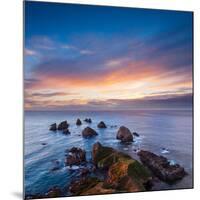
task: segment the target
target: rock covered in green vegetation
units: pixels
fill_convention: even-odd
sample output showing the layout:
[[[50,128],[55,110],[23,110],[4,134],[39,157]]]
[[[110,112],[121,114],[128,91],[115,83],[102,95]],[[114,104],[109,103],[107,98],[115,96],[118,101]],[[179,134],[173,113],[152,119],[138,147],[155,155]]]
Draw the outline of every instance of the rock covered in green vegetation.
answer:
[[[130,192],[137,191],[144,191],[145,189],[144,185],[151,177],[149,171],[140,163],[136,160],[132,159],[129,155],[119,152],[112,148],[103,146],[98,142],[93,145],[92,155],[93,161],[96,166],[101,169],[107,169],[108,171],[106,178],[104,181],[104,188],[110,188],[115,189],[121,191],[126,191]]]

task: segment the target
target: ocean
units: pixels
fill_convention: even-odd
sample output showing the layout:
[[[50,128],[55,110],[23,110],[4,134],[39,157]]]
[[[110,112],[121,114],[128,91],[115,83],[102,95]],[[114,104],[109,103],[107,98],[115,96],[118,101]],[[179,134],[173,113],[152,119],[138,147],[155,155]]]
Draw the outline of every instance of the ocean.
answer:
[[[43,194],[56,185],[65,191],[71,180],[76,177],[77,169],[75,166],[72,171],[64,165],[65,155],[65,150],[74,147],[79,147],[86,150],[87,160],[91,160],[91,150],[94,143],[98,141],[104,145],[112,147],[120,151],[127,153],[135,159],[139,159],[137,156],[136,151],[140,149],[148,150],[159,155],[167,157],[171,162],[179,164],[183,166],[188,174],[181,180],[171,185],[161,182],[154,187],[154,190],[179,189],[192,188],[193,179],[193,164],[192,160],[193,156],[192,129],[192,110],[139,110],[135,111],[50,111],[25,111],[24,162],[25,172],[25,178],[24,182],[26,195]],[[116,137],[117,131],[121,125],[128,127],[133,132],[139,133],[140,137],[135,138],[133,144],[122,144]],[[70,135],[65,135],[58,131],[56,132],[49,131],[49,125],[55,122],[57,123],[67,120],[70,125],[69,129],[71,133]],[[88,139],[83,138],[81,135],[82,130],[88,125],[97,131],[98,136]],[[104,129],[98,129],[97,125],[100,121],[104,121],[109,128]],[[91,118],[93,123],[89,124],[82,121],[86,118]],[[79,117],[83,123],[81,126],[76,126],[76,121]],[[55,166],[59,165],[59,170],[52,170]]]

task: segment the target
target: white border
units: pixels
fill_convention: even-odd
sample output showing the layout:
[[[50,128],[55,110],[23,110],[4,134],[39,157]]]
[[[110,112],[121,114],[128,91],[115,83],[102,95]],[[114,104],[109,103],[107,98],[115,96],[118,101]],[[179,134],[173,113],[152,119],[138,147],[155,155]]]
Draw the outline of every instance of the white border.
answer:
[[[22,192],[22,129],[23,131],[22,121],[23,112],[22,110],[23,100],[22,79],[23,81],[22,70],[22,0],[1,0],[0,21],[1,26],[0,33],[0,46],[1,50],[0,67],[1,82],[0,87],[1,96],[0,103],[0,120],[1,124],[0,135],[1,140],[0,149],[0,157],[1,161],[0,168],[0,191],[1,199],[9,199],[7,200],[19,199]],[[159,199],[166,200],[179,198],[180,199],[195,199],[195,197],[200,195],[200,154],[199,150],[200,144],[200,77],[200,51],[200,9],[199,0],[58,0],[48,0],[48,2],[61,2],[80,3],[98,5],[109,5],[131,7],[148,8],[182,10],[194,11],[194,67],[195,99],[194,150],[195,148],[194,158],[194,170],[195,174],[194,185],[195,189],[189,190],[179,190],[154,192],[138,193],[115,195],[76,197],[82,200],[94,199],[99,200],[103,198],[106,200],[117,200],[123,198],[138,200],[144,199],[152,200]],[[74,199],[74,197],[69,197],[68,200]]]

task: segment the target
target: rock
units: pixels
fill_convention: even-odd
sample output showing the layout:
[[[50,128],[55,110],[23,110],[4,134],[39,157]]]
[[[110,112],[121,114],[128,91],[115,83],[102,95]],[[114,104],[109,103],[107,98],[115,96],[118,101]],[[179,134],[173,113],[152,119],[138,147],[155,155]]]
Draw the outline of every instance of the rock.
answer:
[[[67,135],[71,133],[70,132],[68,129],[69,128],[63,130],[63,134]]]
[[[139,137],[140,136],[137,132],[133,132],[133,136]]]
[[[83,168],[82,170],[81,168],[80,175],[81,177],[86,176],[90,173],[90,170],[87,168]]]
[[[102,121],[96,126],[99,128],[107,128],[107,127],[103,121]]]
[[[98,135],[96,131],[93,129],[89,127],[86,127],[82,132],[82,136],[87,138],[90,137]]]
[[[80,165],[81,163],[86,161],[86,152],[80,148],[73,147],[70,151],[69,149],[69,154],[67,156],[65,161],[66,165]]]
[[[121,126],[118,131],[117,134],[116,138],[119,140],[121,140],[121,142],[132,142],[133,140],[133,136],[128,128],[127,128],[123,126]]]
[[[98,167],[96,168],[104,169],[108,170],[105,181],[104,182],[104,188],[110,188],[115,189],[121,191],[126,191],[130,192],[137,191],[144,191],[145,189],[144,184],[148,181],[151,176],[150,177],[150,172],[141,164],[136,160],[132,159],[129,155],[125,154],[114,149],[113,148],[104,146],[98,142],[93,145],[92,154],[93,163]]]
[[[93,187],[86,190],[81,193],[80,195],[92,195],[107,194],[111,194],[116,193],[116,190],[111,188],[104,188],[103,182],[100,182],[98,183],[94,186]]]
[[[77,119],[76,124],[78,126],[82,124],[81,120],[79,119]]]
[[[61,122],[58,126],[58,130],[63,130],[68,128],[69,127],[69,123],[68,125],[67,121],[65,121]]]
[[[45,197],[51,198],[60,197],[62,196],[62,192],[59,188],[55,186],[56,187],[51,188],[45,195]]]
[[[183,178],[186,174],[184,168],[177,164],[173,165],[170,165],[170,162],[165,157],[157,155],[148,151],[141,150],[138,154],[140,158],[141,161],[159,178],[164,181],[171,183],[175,182],[175,181]]]
[[[92,122],[91,118],[86,118],[84,121],[88,123],[92,123]]]
[[[49,130],[52,131],[56,131],[57,129],[57,125],[58,124],[55,123],[51,124]]]
[[[98,178],[94,177],[89,177],[87,178],[83,178],[79,180],[72,181],[69,187],[69,191],[74,195],[79,195],[92,188],[100,182],[100,180]]]
[[[43,146],[47,145],[47,143],[43,142],[42,144]]]

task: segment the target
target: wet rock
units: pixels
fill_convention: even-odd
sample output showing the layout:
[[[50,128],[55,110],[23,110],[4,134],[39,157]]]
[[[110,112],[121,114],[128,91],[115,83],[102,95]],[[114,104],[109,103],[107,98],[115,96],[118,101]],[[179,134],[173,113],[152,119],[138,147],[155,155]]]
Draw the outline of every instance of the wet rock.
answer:
[[[111,188],[105,188],[103,182],[100,182],[98,183],[94,186],[91,188],[87,189],[80,194],[81,195],[92,195],[107,194],[111,194],[116,193],[116,190]]]
[[[55,171],[60,170],[61,167],[60,162],[59,160],[55,159],[56,160],[52,160],[53,166],[51,170],[51,171]]]
[[[67,135],[71,133],[70,132],[68,128],[63,130],[63,134]]]
[[[57,129],[57,125],[58,124],[55,123],[51,124],[49,130],[52,131],[56,131]]]
[[[52,188],[45,194],[45,197],[51,198],[60,197],[62,196],[62,191],[56,186]]]
[[[90,137],[98,135],[96,131],[93,129],[89,127],[86,127],[82,132],[82,136],[87,138]]]
[[[78,118],[76,122],[76,125],[79,126],[82,124],[81,120]]]
[[[86,176],[90,173],[90,170],[87,168],[83,168],[82,170],[81,168],[80,175],[81,177]]]
[[[102,121],[96,126],[99,128],[107,128],[107,127],[103,121]]]
[[[142,150],[138,152],[140,159],[154,174],[156,176],[162,180],[171,183],[175,182],[175,181],[183,178],[186,174],[184,168],[177,164],[173,165],[170,165],[170,162],[165,157],[161,156],[159,156],[151,152]]]
[[[65,121],[61,122],[58,126],[58,130],[63,130],[68,129],[69,125],[67,122],[68,121]]]
[[[107,169],[108,171],[106,178],[104,182],[104,188],[110,188],[115,189],[121,191],[127,191],[131,192],[136,191],[144,191],[145,189],[144,185],[148,180],[151,177],[149,171],[141,164],[136,160],[132,159],[129,155],[125,154],[114,149],[113,148],[104,146],[98,142],[93,145],[92,156],[93,162],[97,167],[98,168],[103,169]]]
[[[79,180],[72,181],[69,187],[69,191],[73,194],[75,195],[79,195],[92,188],[100,182],[100,180],[98,178],[94,177],[90,177],[86,178],[83,178]]]
[[[92,122],[91,118],[86,118],[84,121],[88,123],[92,123]]]
[[[48,143],[45,142],[41,143],[43,146],[48,145],[46,144]]]
[[[117,134],[116,138],[119,140],[121,140],[121,142],[132,142],[133,140],[133,136],[128,128],[127,128],[123,126],[121,126],[118,131]]]
[[[86,152],[80,148],[72,147],[74,148],[70,149],[65,161],[66,165],[80,165],[81,163],[86,161]]]
[[[133,136],[139,137],[140,136],[137,132],[133,132]]]

